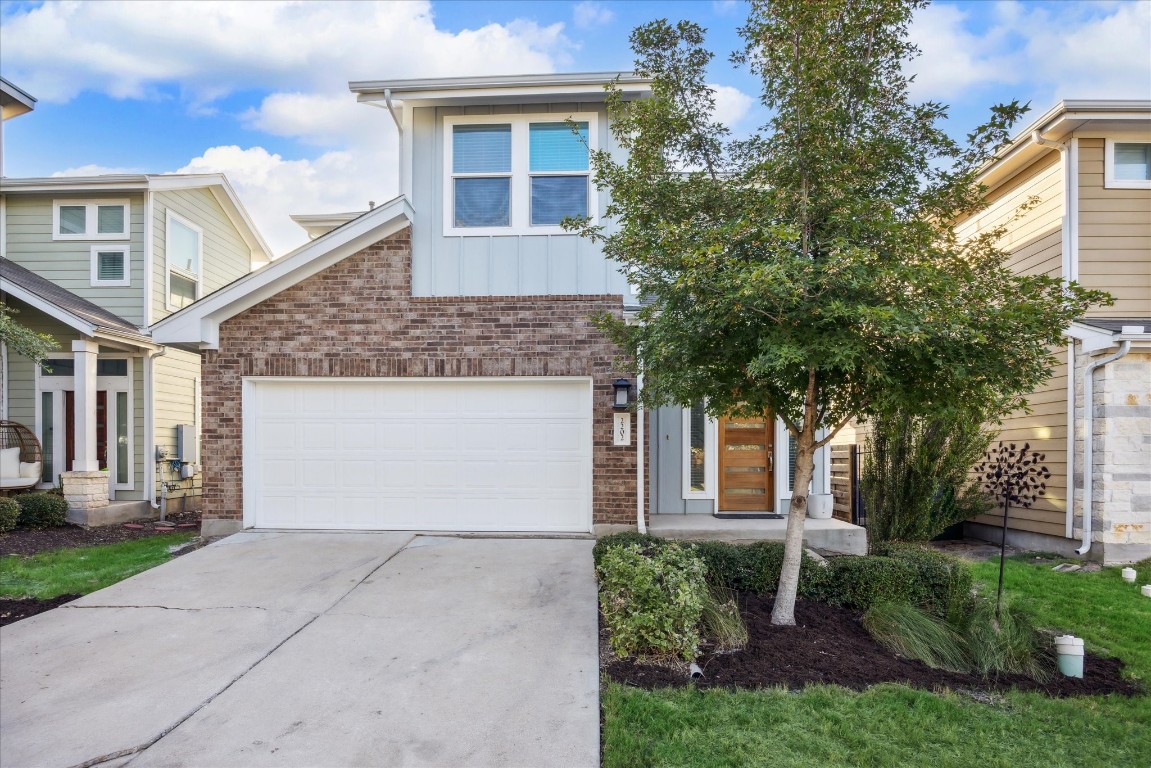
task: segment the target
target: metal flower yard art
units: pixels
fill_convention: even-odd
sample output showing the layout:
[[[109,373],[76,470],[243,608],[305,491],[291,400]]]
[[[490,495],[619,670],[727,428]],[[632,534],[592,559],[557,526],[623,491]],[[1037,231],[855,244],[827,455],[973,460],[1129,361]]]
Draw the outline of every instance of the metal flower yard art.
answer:
[[[1041,464],[1045,459],[1045,455],[1031,449],[1028,443],[1017,449],[1015,442],[1007,445],[1000,441],[998,447],[985,452],[985,460],[975,467],[978,479],[989,496],[1002,506],[1003,518],[996,609],[996,621],[1000,618],[1004,572],[1006,537],[1010,507],[1029,508],[1045,493],[1046,482],[1050,477],[1050,470]]]

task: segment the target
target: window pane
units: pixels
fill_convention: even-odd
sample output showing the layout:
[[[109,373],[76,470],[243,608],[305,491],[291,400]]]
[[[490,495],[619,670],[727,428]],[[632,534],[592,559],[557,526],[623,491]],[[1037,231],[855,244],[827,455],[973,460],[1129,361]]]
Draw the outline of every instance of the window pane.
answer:
[[[454,180],[455,190],[455,227],[510,226],[510,178],[502,178],[458,178]]]
[[[82,205],[76,206],[67,206],[63,205],[59,207],[59,234],[84,234],[86,231],[86,207]]]
[[[195,301],[196,283],[192,280],[180,276],[173,273],[170,276],[170,299],[169,303],[177,309],[187,306]]]
[[[691,409],[689,415],[690,481],[690,490],[695,491],[705,491],[705,461],[706,457],[705,434],[706,416],[703,403],[696,403]]]
[[[127,376],[127,360],[121,359],[106,359],[97,361],[97,376]]]
[[[97,279],[101,281],[121,281],[125,279],[125,254],[121,251],[97,252]]]
[[[459,125],[453,127],[453,173],[502,173],[511,171],[511,125]]]
[[[1114,175],[1116,180],[1151,180],[1151,143],[1117,143],[1113,146],[1115,151],[1114,166]]]
[[[75,360],[71,358],[65,358],[61,359],[48,359],[44,361],[46,366],[50,369],[42,372],[44,376],[61,377],[72,377],[74,373]]]
[[[121,234],[125,232],[125,207],[121,205],[116,205],[108,206],[100,205],[97,211],[97,232],[100,234]]]
[[[794,483],[796,468],[797,444],[796,438],[789,433],[788,440],[788,488],[794,491]]]
[[[529,130],[530,142],[530,171],[583,171],[588,169],[588,123],[582,122],[576,124],[579,131],[578,136],[567,123],[545,123],[531,124]]]
[[[199,275],[199,235],[196,231],[172,218],[170,222],[169,244],[170,250],[168,257],[170,266],[192,275]]]
[[[127,484],[130,464],[128,453],[128,398],[126,392],[117,392],[116,400],[116,482],[120,484]],[[126,361],[107,361],[111,362],[123,362],[126,366]]]
[[[42,482],[54,483],[54,472],[53,460],[54,444],[54,425],[53,392],[42,392],[41,397],[41,420],[42,424],[41,445],[43,456]]]
[[[566,217],[586,217],[588,209],[588,176],[537,176],[531,178],[531,225],[557,225]]]

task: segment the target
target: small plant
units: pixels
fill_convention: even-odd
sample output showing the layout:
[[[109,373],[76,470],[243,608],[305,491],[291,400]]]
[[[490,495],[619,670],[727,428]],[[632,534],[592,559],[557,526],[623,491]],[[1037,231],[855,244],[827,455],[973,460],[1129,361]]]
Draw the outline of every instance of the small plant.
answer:
[[[919,608],[905,603],[883,602],[872,607],[863,617],[862,622],[874,639],[889,650],[905,657],[919,660],[931,667],[958,672],[967,672],[972,666],[965,640],[955,629],[939,618]]]
[[[600,607],[610,632],[613,650],[622,657],[636,656],[679,657],[688,661],[695,657],[700,640],[699,627],[707,595],[706,570],[703,562],[690,549],[670,542],[646,553],[640,544],[634,543],[604,549],[596,568],[600,586]]]
[[[747,646],[749,634],[738,608],[735,594],[729,589],[721,585],[712,584],[709,588],[703,604],[702,619],[705,634],[714,642],[718,651],[730,651],[739,650]]]
[[[49,493],[29,493],[15,497],[20,509],[18,525],[31,529],[40,529],[65,526],[68,503],[63,497]]]
[[[20,506],[16,500],[8,497],[0,497],[0,533],[7,533],[15,528],[20,512]]]
[[[1003,673],[1022,674],[1042,682],[1050,680],[1054,663],[1049,638],[1036,629],[1029,616],[1020,609],[1009,604],[993,606],[988,600],[979,600],[960,629],[965,638],[975,671],[987,676]]]
[[[598,566],[604,554],[611,549],[630,544],[639,545],[643,551],[651,551],[664,545],[666,540],[647,534],[642,534],[635,531],[624,531],[601,537],[593,547],[593,561]]]

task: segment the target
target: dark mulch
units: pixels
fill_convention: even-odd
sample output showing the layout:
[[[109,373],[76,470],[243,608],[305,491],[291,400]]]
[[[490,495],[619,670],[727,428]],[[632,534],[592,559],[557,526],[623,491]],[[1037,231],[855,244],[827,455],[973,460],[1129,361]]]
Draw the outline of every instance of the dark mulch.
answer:
[[[1132,696],[1142,692],[1138,686],[1120,676],[1123,665],[1118,659],[1086,655],[1084,679],[1057,676],[1046,685],[1015,674],[991,679],[933,669],[920,662],[896,656],[873,640],[861,623],[859,612],[820,603],[801,601],[796,604],[796,627],[783,628],[770,625],[773,598],[742,594],[738,596],[750,637],[748,648],[732,653],[706,654],[696,662],[703,668],[703,678],[690,680],[681,668],[616,659],[604,665],[608,676],[620,683],[646,688],[694,686],[700,688],[762,688],[780,686],[797,690],[809,684],[833,684],[860,691],[878,683],[893,682],[930,690],[942,688],[971,691],[1035,690],[1058,697],[1115,693]]]
[[[78,598],[82,595],[71,594],[45,600],[26,598],[20,599],[0,598],[0,626],[4,626],[60,606]]]
[[[173,531],[198,532],[200,525],[200,512],[195,512],[167,514],[167,520],[177,525],[173,527],[159,526],[155,520],[140,520],[124,524],[87,528],[72,525],[42,530],[17,529],[5,534],[0,534],[0,556],[17,554],[25,556],[58,549],[111,543],[147,537]]]

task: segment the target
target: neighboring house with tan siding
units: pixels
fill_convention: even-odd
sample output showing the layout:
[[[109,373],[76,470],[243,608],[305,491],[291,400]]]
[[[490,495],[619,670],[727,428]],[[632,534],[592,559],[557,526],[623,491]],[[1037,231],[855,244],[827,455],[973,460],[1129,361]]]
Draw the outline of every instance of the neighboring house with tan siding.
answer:
[[[1028,397],[1030,411],[1009,414],[1001,434],[1003,441],[1027,442],[1042,453],[1052,474],[1045,496],[1031,510],[1011,510],[1008,541],[1027,548],[1081,553],[1111,563],[1151,557],[1151,101],[1063,101],[1022,132],[985,170],[980,179],[988,188],[988,208],[956,225],[959,236],[969,237],[998,226],[1008,226],[1000,245],[1011,254],[1009,265],[1022,273],[1052,275],[1112,294],[1115,305],[1096,308],[1067,330],[1068,345],[1052,351],[1059,362],[1047,382]],[[967,523],[967,535],[996,540],[1002,518],[990,513]],[[1091,412],[1083,409],[1086,388],[1091,387]],[[1090,447],[1083,442],[1088,431],[1095,436]]]
[[[45,458],[38,470],[41,488],[62,484],[71,504],[70,519],[89,525],[145,516],[162,495],[177,500],[177,508],[196,501],[200,486],[198,446],[200,355],[154,343],[147,326],[271,261],[271,254],[227,180],[220,174],[196,175],[130,175],[0,179],[0,300],[18,312],[18,322],[52,336],[60,346],[43,368],[13,351],[0,348],[0,416],[31,427],[42,443]],[[178,425],[188,425],[185,453],[178,453]]]

